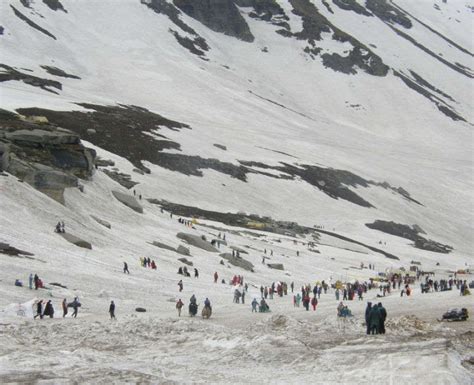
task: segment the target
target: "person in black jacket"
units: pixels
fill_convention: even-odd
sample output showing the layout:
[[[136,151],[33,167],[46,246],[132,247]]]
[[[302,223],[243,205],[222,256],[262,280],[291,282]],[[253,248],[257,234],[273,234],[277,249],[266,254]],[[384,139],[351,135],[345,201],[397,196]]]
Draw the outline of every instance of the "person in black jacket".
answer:
[[[48,301],[45,307],[43,315],[48,316],[51,318],[55,317],[54,316],[54,309],[50,299]]]
[[[115,316],[115,306],[114,301],[111,301],[109,308],[109,311],[111,319],[116,319]]]
[[[387,315],[386,309],[383,307],[381,303],[378,303],[378,307],[380,314],[380,321],[379,334],[385,334],[385,322]]]
[[[370,314],[372,307],[372,303],[370,302],[368,302],[367,305],[365,312],[366,330],[366,334],[369,335],[370,333]]]
[[[38,301],[36,306],[37,310],[37,314],[34,317],[35,320],[38,317],[40,317],[40,319],[43,319],[43,310],[42,305],[43,301],[41,300],[39,301]]]

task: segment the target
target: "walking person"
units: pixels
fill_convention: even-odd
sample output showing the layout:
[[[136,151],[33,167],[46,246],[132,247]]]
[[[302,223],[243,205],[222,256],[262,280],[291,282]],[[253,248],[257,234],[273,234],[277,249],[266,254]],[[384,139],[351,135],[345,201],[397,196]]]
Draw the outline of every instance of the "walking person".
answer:
[[[71,306],[73,309],[72,317],[75,318],[77,317],[78,312],[78,308],[81,306],[79,302],[78,297],[75,297],[74,301],[72,302]]]
[[[124,273],[130,274],[128,267],[128,265],[125,261],[124,264],[123,270],[124,274],[126,274]]]
[[[181,279],[178,283],[179,288],[179,292],[182,292],[183,288],[183,283]]]
[[[33,286],[33,275],[34,274],[30,273],[29,278],[29,289],[32,290]]]
[[[43,301],[41,300],[37,302],[36,307],[36,316],[35,314],[34,319],[37,319],[35,318],[40,317],[40,319],[43,319]]]
[[[62,302],[63,318],[66,318],[64,317],[68,314],[68,310],[67,301],[65,297]]]
[[[179,299],[176,304],[176,308],[178,312],[178,316],[180,317],[181,315],[181,311],[184,305],[184,304],[181,299]]]
[[[109,307],[109,312],[111,320],[113,319],[117,319],[115,317],[115,304],[113,300],[112,300]]]

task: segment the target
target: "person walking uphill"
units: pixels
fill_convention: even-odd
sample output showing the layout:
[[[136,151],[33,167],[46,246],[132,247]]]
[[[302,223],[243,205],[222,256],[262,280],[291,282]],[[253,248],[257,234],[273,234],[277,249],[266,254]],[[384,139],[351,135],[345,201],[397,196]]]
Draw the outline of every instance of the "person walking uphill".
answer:
[[[43,305],[42,307],[43,301],[41,300],[37,302],[36,307],[36,315],[34,317],[35,320],[38,317],[40,317],[40,319],[43,319]]]
[[[125,261],[124,264],[123,270],[124,274],[126,274],[124,273],[130,274],[128,267],[128,265]]]
[[[113,319],[117,319],[115,317],[115,304],[113,300],[112,300],[109,307],[109,312],[111,320]]]
[[[74,311],[73,312],[71,316],[75,318],[76,318],[78,313],[78,309],[81,305],[77,297],[75,297],[74,301],[70,304]]]
[[[176,308],[178,312],[178,316],[180,317],[181,315],[181,311],[184,305],[184,304],[181,299],[179,299],[176,304]]]
[[[45,316],[49,316],[51,318],[55,317],[54,316],[54,309],[50,299],[48,301],[44,309],[43,315]]]

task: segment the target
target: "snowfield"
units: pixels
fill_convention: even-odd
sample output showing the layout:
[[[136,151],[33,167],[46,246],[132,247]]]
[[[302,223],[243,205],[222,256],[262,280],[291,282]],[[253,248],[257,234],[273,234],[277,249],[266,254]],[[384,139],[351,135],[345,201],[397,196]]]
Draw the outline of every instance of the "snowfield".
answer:
[[[184,156],[198,156],[238,166],[244,161],[257,162],[245,181],[210,168],[202,169],[202,176],[189,175],[143,160],[150,174],[137,173],[131,161],[94,144],[94,136],[81,142],[115,165],[96,169],[90,180],[81,180],[82,189],[67,188],[64,206],[9,173],[0,173],[0,242],[28,252],[33,256],[0,254],[0,384],[130,384],[474,384],[474,297],[460,296],[459,290],[421,294],[419,281],[412,285],[413,295],[401,297],[398,289],[381,299],[379,289],[370,290],[361,301],[345,301],[355,316],[344,322],[337,318],[334,288],[321,295],[316,312],[293,307],[292,294],[268,300],[271,313],[252,313],[250,302],[261,297],[259,288],[277,282],[295,283],[295,295],[304,284],[365,281],[418,262],[421,270],[435,273],[434,279],[445,279],[462,270],[458,278],[474,282],[474,264],[473,69],[473,2],[465,0],[397,0],[389,1],[409,13],[412,29],[341,9],[331,1],[311,0],[325,18],[372,50],[390,69],[385,77],[372,76],[357,67],[356,74],[345,74],[325,67],[320,56],[313,57],[303,51],[309,42],[275,33],[280,27],[251,16],[252,7],[238,7],[256,40],[250,43],[216,32],[182,12],[179,17],[205,40],[211,49],[200,58],[179,45],[169,29],[191,38],[164,14],[156,13],[139,0],[61,1],[68,12],[50,10],[46,1],[0,1],[0,75],[7,76],[7,66],[42,79],[61,81],[62,89],[52,93],[20,81],[0,79],[0,109],[12,111],[29,106],[64,111],[90,111],[75,103],[138,106],[191,127],[183,130],[158,126],[145,133],[150,139],[176,142],[179,148],[161,151]],[[330,234],[282,235],[200,219],[190,228],[148,198],[225,213],[255,214],[324,230],[361,243],[348,242]],[[369,208],[326,194],[317,186],[273,168],[285,164],[299,168],[308,165],[347,171],[375,184],[345,187],[373,205]],[[410,240],[365,227],[377,219],[422,227],[428,238],[454,247],[449,255],[415,248]],[[364,315],[367,302],[382,302],[388,313],[385,335],[366,336]],[[187,244],[176,236],[181,232],[205,237],[209,241],[224,233],[227,241],[216,254]],[[199,278],[178,276],[181,254],[152,244],[189,247],[188,259],[199,272]],[[316,45],[323,53],[347,55],[352,44],[335,40],[325,31]],[[198,297],[199,313],[207,296],[213,304],[213,316],[208,320],[188,317],[187,307],[192,293]],[[51,300],[56,311],[54,319],[32,320],[31,305],[38,299]],[[255,265],[253,273],[230,264],[218,254],[231,251],[233,246],[245,250],[240,256]],[[228,283],[234,275],[242,275],[249,286],[245,304],[233,304],[234,287]],[[292,1],[278,0],[293,34],[302,30],[303,18],[292,12]],[[92,249],[76,247],[54,232],[57,221],[65,221],[66,232],[91,243]],[[465,322],[443,323],[437,321],[449,309],[466,307],[472,317]],[[78,297],[82,303],[77,319],[61,317],[61,300]],[[431,100],[408,87],[395,73],[414,79],[412,71],[424,79],[422,90],[435,96]],[[144,213],[135,212],[114,198],[113,190],[134,196],[134,190]],[[105,174],[112,170],[131,175],[137,185],[129,191]],[[439,111],[433,100],[445,103],[466,120],[454,120]],[[13,7],[56,37],[51,39],[16,16]],[[36,291],[28,288],[29,273],[38,274],[47,287]],[[40,66],[55,66],[81,79],[57,77]],[[393,25],[431,51],[432,55],[393,31]],[[155,260],[157,270],[140,267],[141,256]],[[267,263],[283,264],[284,270],[271,269],[261,261],[266,249]],[[111,299],[115,302],[117,320],[109,320],[108,310]],[[178,318],[175,304],[180,297],[186,305]],[[26,316],[16,313],[19,305],[29,303]],[[419,205],[393,189],[402,187]],[[97,222],[92,216],[111,223],[110,229]],[[399,257],[392,260],[373,248]],[[180,278],[185,286],[181,293],[177,290]],[[122,273],[126,261],[131,274]],[[316,252],[307,248],[313,240]],[[25,286],[13,285],[18,278]]]

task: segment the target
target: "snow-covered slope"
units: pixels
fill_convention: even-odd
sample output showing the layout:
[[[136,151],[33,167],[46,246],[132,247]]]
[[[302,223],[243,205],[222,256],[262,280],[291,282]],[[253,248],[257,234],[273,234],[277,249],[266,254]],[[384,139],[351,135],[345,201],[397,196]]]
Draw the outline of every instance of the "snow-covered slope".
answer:
[[[89,180],[82,180],[83,191],[71,187],[64,192],[64,206],[9,173],[0,175],[0,241],[34,254],[30,259],[0,254],[0,308],[51,294],[57,308],[60,298],[79,296],[85,305],[71,332],[85,336],[64,350],[43,351],[53,368],[40,377],[43,361],[28,361],[25,372],[14,368],[35,338],[62,339],[67,331],[61,320],[44,326],[6,320],[0,371],[11,380],[66,382],[65,372],[75,381],[97,382],[110,370],[114,381],[226,383],[257,383],[274,375],[274,383],[310,383],[315,372],[325,373],[326,383],[398,382],[407,373],[417,372],[416,382],[470,383],[473,374],[459,364],[468,354],[448,347],[461,333],[472,330],[472,323],[452,331],[429,324],[417,329],[412,313],[430,323],[449,306],[473,306],[469,300],[452,292],[402,299],[397,293],[383,301],[393,319],[390,336],[374,341],[363,339],[363,304],[351,304],[357,321],[334,339],[326,337],[339,328],[333,316],[336,303],[332,291],[322,299],[316,317],[292,308],[288,296],[272,303],[274,317],[263,315],[258,319],[231,304],[233,288],[211,282],[214,271],[227,281],[235,274],[243,274],[250,286],[248,298],[259,297],[258,287],[277,281],[295,282],[296,287],[322,280],[368,280],[377,272],[359,268],[361,262],[375,264],[378,272],[410,266],[412,260],[443,278],[458,269],[473,268],[473,86],[472,1],[293,0],[271,1],[103,0],[99,1],[13,0],[0,2],[0,108],[28,115],[46,115],[50,122],[81,134],[82,143],[114,166],[100,166]],[[191,246],[191,259],[201,278],[185,278],[183,300],[195,292],[201,301],[210,295],[216,309],[215,323],[175,321],[174,301],[178,298],[178,253],[151,245],[154,240],[176,248],[184,243],[176,236],[181,231],[211,238],[226,231],[228,243],[221,252],[236,246],[250,252],[243,257],[254,264],[254,273],[223,263],[218,255]],[[378,220],[422,228],[424,237],[453,247],[449,254],[414,248],[412,240],[368,228],[366,224]],[[254,214],[307,227],[307,233],[275,234],[219,222],[229,220],[225,213]],[[173,206],[187,212],[206,210],[209,219],[199,219],[193,230],[181,224],[166,211]],[[30,271],[43,277],[51,290],[35,293],[12,285],[17,277],[26,282]],[[52,231],[57,222],[64,219],[67,231],[92,243],[91,251],[72,245]],[[115,199],[112,191],[133,192],[142,195],[143,214],[137,213]],[[384,354],[384,370],[375,362],[363,373],[363,361],[378,343]],[[116,300],[120,322],[110,327],[103,317],[110,299]],[[107,176],[114,171],[127,174],[138,184],[128,190]],[[275,251],[271,262],[284,264],[284,271],[274,270],[261,263],[264,249]],[[315,252],[308,250],[314,224],[323,228]],[[157,260],[157,272],[137,266],[141,255]],[[345,363],[334,363],[345,343],[352,350]],[[150,317],[127,316],[138,306],[147,307]],[[133,274],[124,276],[120,269],[126,260]],[[419,362],[411,351],[417,349],[427,354]],[[111,223],[111,230],[99,224],[91,215]],[[191,354],[192,364],[186,355],[204,347],[209,354]],[[116,347],[122,346],[125,359],[116,360]],[[320,357],[309,364],[302,358],[310,354]],[[232,366],[228,378],[219,370]],[[187,363],[191,379],[182,374]],[[385,369],[397,374],[387,380]],[[297,330],[306,330],[301,343]],[[1,120],[0,132],[10,124]],[[49,286],[54,281],[68,288]],[[160,333],[142,332],[148,327]],[[377,300],[374,290],[367,297]]]

